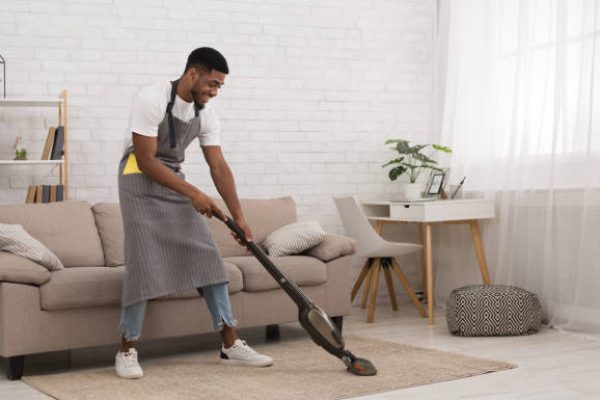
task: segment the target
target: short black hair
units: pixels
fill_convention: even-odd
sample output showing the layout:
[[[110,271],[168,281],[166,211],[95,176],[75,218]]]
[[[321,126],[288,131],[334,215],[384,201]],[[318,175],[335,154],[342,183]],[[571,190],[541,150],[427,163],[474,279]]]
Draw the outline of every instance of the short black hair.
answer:
[[[215,49],[207,47],[202,47],[194,50],[189,54],[184,73],[194,66],[201,65],[210,70],[214,69],[225,74],[229,73],[228,63],[223,55]]]

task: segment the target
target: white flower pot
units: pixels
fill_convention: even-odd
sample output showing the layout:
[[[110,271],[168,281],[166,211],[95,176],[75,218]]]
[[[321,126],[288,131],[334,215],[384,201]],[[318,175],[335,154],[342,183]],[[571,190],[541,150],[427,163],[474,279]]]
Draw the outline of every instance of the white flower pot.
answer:
[[[408,183],[403,186],[404,192],[404,196],[406,200],[416,200],[421,199],[421,194],[423,189],[423,185],[420,183]]]

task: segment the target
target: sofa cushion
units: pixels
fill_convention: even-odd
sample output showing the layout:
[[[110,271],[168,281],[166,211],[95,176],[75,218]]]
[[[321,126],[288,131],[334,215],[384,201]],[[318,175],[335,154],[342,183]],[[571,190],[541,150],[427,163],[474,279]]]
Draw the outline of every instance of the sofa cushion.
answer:
[[[0,251],[0,282],[9,282],[25,284],[41,285],[50,279],[50,272],[44,267],[28,259],[9,253]]]
[[[80,308],[95,306],[120,305],[121,301],[123,282],[125,271],[125,265],[112,268],[100,267],[73,267],[51,273],[51,279],[40,287],[41,294],[42,310],[58,310]],[[229,292],[234,293],[242,290],[242,275],[238,268],[231,264],[226,263],[226,269],[230,280]],[[196,290],[190,290],[162,297],[166,299],[194,297],[199,296]]]
[[[41,299],[42,310],[57,310],[89,307],[94,306],[117,305],[121,303],[122,285],[125,270],[125,266],[113,268],[99,267],[73,267],[58,271],[52,272],[50,281],[40,287]]]
[[[299,286],[314,286],[326,283],[327,279],[327,269],[326,264],[315,258],[306,256],[285,256],[283,257],[269,257],[271,260],[284,275],[295,282]],[[244,286],[244,291],[252,292],[256,292],[279,288],[280,286],[255,257],[251,256],[226,257],[226,261],[236,265],[242,271]]]
[[[40,242],[27,233],[20,224],[4,224],[0,223],[0,250],[14,254],[26,258],[43,266],[50,271],[64,269],[63,265],[56,255]]]
[[[252,231],[254,243],[259,243],[263,242],[267,235],[271,232],[285,225],[292,223],[296,221],[296,208],[294,200],[290,197],[283,197],[271,199],[241,199],[240,203],[248,224]],[[238,256],[242,256],[246,254],[245,248],[241,246],[232,238],[229,228],[221,221],[216,218],[210,218],[209,225],[214,239],[223,257]],[[226,213],[227,208],[222,199],[213,199],[220,208]]]
[[[65,267],[77,267],[100,266],[104,265],[104,257],[100,240],[92,212],[90,204],[84,201],[66,201],[42,204],[0,205],[0,223],[11,224],[20,224],[30,234],[45,245],[61,260]]]
[[[231,263],[224,261],[226,272],[229,280],[228,289],[229,294],[236,293],[242,291],[243,287],[243,280],[242,273],[238,267]],[[176,298],[188,298],[195,297],[199,295],[197,289],[189,289],[184,291],[175,293],[160,297],[156,300],[166,300]]]
[[[96,224],[103,248],[105,262],[106,266],[114,267],[125,264],[124,247],[124,231],[120,206],[118,203],[96,203],[92,208]]]

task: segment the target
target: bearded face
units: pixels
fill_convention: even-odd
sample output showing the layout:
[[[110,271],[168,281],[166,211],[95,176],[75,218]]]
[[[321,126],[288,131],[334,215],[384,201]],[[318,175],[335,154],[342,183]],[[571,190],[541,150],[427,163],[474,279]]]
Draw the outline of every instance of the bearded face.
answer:
[[[192,86],[191,92],[194,102],[203,106],[207,104],[213,97],[217,96],[219,91],[225,80],[225,74],[214,69],[209,71],[203,68],[197,68],[198,73]]]

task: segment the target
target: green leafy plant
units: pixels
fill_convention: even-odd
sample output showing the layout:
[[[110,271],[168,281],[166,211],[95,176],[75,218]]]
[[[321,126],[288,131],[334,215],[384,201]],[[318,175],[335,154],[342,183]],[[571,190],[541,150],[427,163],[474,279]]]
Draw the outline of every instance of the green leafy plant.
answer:
[[[19,150],[16,150],[15,153],[15,160],[27,160],[27,151],[23,149]]]
[[[399,152],[400,156],[384,164],[383,168],[393,165],[394,167],[390,169],[388,175],[390,180],[394,181],[407,172],[410,183],[415,183],[420,173],[427,169],[431,170],[442,171],[442,169],[436,166],[437,162],[428,155],[422,153],[423,150],[430,146],[435,150],[445,153],[452,153],[451,148],[435,144],[421,144],[410,146],[409,141],[400,139],[390,139],[385,142],[386,145],[391,144],[395,145],[389,149]]]
[[[27,160],[27,150],[26,146],[22,144],[22,141],[20,136],[16,138],[15,147],[15,155],[14,160]]]

